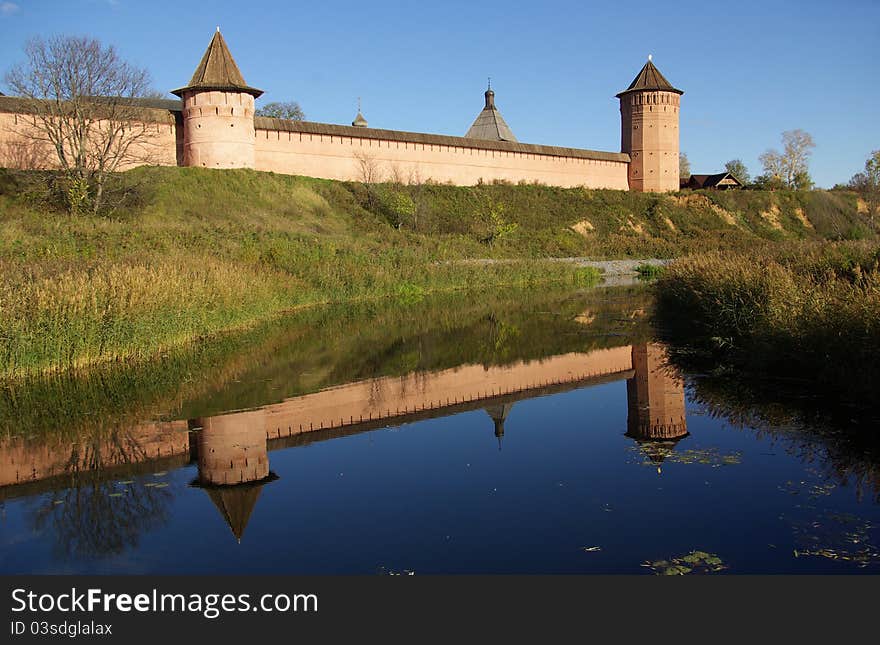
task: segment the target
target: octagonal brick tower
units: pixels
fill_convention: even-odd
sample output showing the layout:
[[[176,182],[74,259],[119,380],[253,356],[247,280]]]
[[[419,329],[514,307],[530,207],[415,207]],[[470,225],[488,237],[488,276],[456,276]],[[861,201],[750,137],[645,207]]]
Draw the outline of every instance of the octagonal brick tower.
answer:
[[[183,116],[184,144],[183,165],[216,168],[254,168],[255,131],[254,124],[254,102],[263,92],[246,84],[218,28],[188,85],[171,92],[183,99]]]
[[[648,61],[627,89],[616,95],[620,101],[621,123],[621,151],[630,155],[629,176],[629,188],[636,191],[651,192],[677,191],[679,187],[679,118],[681,90],[674,88],[653,64],[650,55]]]

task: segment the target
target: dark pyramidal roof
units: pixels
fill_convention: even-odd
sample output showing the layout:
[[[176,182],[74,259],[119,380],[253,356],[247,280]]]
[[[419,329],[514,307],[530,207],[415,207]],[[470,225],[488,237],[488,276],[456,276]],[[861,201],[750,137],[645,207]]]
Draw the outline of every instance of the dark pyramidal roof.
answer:
[[[494,104],[494,92],[490,87],[485,93],[485,106],[465,135],[465,138],[488,140],[517,142],[516,138]]]
[[[361,127],[365,128],[368,127],[368,123],[360,110],[359,110],[352,124],[353,127]]]
[[[227,523],[236,539],[240,542],[253,510],[262,490],[262,486],[258,484],[242,484],[235,486],[217,487],[205,489],[208,495]]]
[[[618,97],[634,91],[643,91],[658,90],[674,92],[680,94],[684,94],[681,90],[674,88],[656,67],[650,57],[646,63],[626,90],[616,95]]]
[[[171,93],[181,96],[184,91],[195,89],[234,91],[241,91],[251,94],[255,97],[259,97],[263,91],[247,85],[218,27],[207,49],[187,86],[173,91]]]
[[[680,187],[684,187],[697,189],[704,188],[712,188],[718,186],[723,180],[728,179],[733,181],[737,187],[743,185],[735,176],[728,172],[723,172],[714,174],[692,174],[689,178],[680,180]]]

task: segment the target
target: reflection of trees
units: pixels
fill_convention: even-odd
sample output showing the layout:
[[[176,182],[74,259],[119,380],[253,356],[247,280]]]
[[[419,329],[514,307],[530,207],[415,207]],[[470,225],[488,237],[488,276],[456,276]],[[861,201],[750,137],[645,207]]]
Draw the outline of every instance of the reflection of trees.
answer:
[[[787,388],[778,382],[749,383],[732,376],[693,379],[694,401],[702,405],[710,416],[722,419],[737,428],[754,432],[759,439],[769,439],[773,445],[817,468],[828,478],[843,486],[852,486],[858,498],[868,495],[880,503],[880,440],[877,436],[875,412],[869,409],[835,408],[815,397],[806,397],[794,387]]]
[[[144,459],[143,448],[126,432],[114,431],[105,436],[92,437],[72,447],[64,483],[66,486],[40,498],[32,517],[32,528],[37,531],[50,529],[55,541],[55,551],[62,556],[94,557],[120,553],[127,548],[136,546],[142,533],[167,521],[167,507],[172,495],[166,487],[149,486],[150,482],[135,480],[123,485],[107,478],[102,468],[136,463]]]

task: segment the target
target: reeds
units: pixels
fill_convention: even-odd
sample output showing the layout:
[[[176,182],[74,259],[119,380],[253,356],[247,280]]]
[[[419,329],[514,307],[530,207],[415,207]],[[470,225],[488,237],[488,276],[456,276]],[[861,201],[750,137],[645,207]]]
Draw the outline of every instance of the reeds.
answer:
[[[880,375],[880,248],[875,244],[827,243],[781,247],[754,253],[705,254],[673,263],[657,282],[657,319],[676,341],[713,353],[716,359],[742,369],[803,379],[830,389],[861,396],[873,390]]]

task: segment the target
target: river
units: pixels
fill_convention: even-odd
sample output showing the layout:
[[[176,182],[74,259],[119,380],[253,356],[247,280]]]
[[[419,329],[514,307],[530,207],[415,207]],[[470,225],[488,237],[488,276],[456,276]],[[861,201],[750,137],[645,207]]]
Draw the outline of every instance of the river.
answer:
[[[171,353],[149,364],[111,366],[88,375],[47,377],[3,386],[0,410],[0,570],[4,573],[263,573],[324,574],[560,573],[712,574],[737,573],[880,573],[880,473],[877,446],[821,404],[761,384],[761,397],[736,378],[690,372],[676,358],[684,348],[666,346],[652,325],[650,290],[636,284],[570,292],[496,292],[311,309],[252,330]]]

